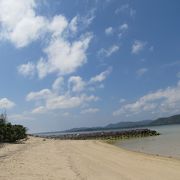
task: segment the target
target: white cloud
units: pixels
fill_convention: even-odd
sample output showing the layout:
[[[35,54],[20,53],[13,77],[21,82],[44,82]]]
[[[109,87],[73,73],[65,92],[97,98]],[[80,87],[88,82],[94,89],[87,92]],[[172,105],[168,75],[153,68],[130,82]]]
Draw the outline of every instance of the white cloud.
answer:
[[[125,23],[123,24],[118,28],[122,31],[126,31],[128,29],[128,25],[129,24]]]
[[[58,77],[54,82],[52,86],[52,89],[57,92],[62,91],[63,93],[64,79],[63,77]]]
[[[67,91],[66,93],[60,95],[58,91],[54,91],[55,88],[57,90],[58,89],[55,84],[59,79],[56,79],[57,81],[55,81],[52,87],[54,87],[54,88],[53,90],[47,89],[43,89],[37,92],[31,92],[26,96],[26,100],[29,101],[41,102],[42,105],[42,103],[44,104],[39,107],[36,108],[31,112],[36,113],[40,113],[45,111],[43,110],[47,110],[64,109],[74,108],[82,106],[86,103],[97,101],[99,98],[93,95],[86,95],[85,93],[79,94],[71,94],[71,91]],[[75,93],[79,92],[79,91],[81,87],[76,85],[72,87],[72,91],[73,89]]]
[[[132,46],[132,50],[130,51],[134,54],[137,54],[144,49],[147,43],[146,42],[138,41],[140,40],[135,40]]]
[[[129,15],[130,17],[134,17],[136,14],[136,10],[132,8],[129,4],[123,4],[123,5],[115,10],[115,13],[116,15],[120,13]]]
[[[129,6],[130,8],[129,4],[122,4],[124,5],[120,5],[122,6],[120,7],[115,10],[115,14],[123,13],[129,10]]]
[[[46,59],[45,61],[42,57],[37,63],[36,68],[37,68],[37,72],[40,79],[44,78],[47,74],[48,70],[49,71],[48,67],[48,63],[46,63]]]
[[[76,33],[78,29],[77,25],[78,27],[78,17],[76,16],[70,21],[69,25],[69,29],[73,32]]]
[[[71,76],[68,81],[69,85],[69,86],[72,90],[74,92],[79,92],[83,91],[86,85],[86,84],[82,79],[81,77],[77,76]]]
[[[42,113],[46,112],[50,110],[61,109],[67,109],[80,107],[84,107],[84,105],[87,105],[92,102],[96,102],[100,98],[92,94],[88,94],[92,91],[89,89],[93,88],[94,90],[97,88],[102,88],[105,86],[100,83],[105,80],[110,73],[111,73],[112,69],[110,66],[108,69],[93,77],[88,81],[84,81],[80,76],[72,76],[68,78],[66,83],[65,84],[64,78],[60,76],[54,81],[52,85],[52,89],[43,89],[39,91],[35,92],[31,92],[26,96],[26,100],[29,101],[35,101],[39,106],[32,110],[32,113],[36,114],[38,113]]]
[[[90,10],[86,13],[87,14],[81,16],[79,15],[76,16],[70,21],[69,26],[69,30],[73,33],[77,33],[79,29],[79,31],[81,31],[85,29],[92,24],[92,23],[95,18],[95,13],[96,9],[94,8]]]
[[[86,15],[80,18],[82,19],[80,21],[82,22],[82,26],[83,24],[86,28],[87,27],[92,23],[95,18],[95,13],[96,9],[94,8],[93,8],[89,11],[88,11],[87,15]]]
[[[105,29],[105,34],[108,35],[112,35],[114,31],[112,27],[109,27]]]
[[[119,50],[119,46],[115,45],[113,45],[107,49],[105,49],[103,48],[98,51],[98,55],[101,56],[109,57],[113,54],[117,52]]]
[[[119,50],[119,46],[115,45],[111,46],[106,52],[106,53],[108,57],[111,56],[111,55]]]
[[[26,77],[27,76],[28,76],[32,77],[35,73],[36,68],[34,64],[31,62],[26,63],[28,64],[23,64],[19,66],[18,66],[17,70],[18,69],[19,74],[21,74]]]
[[[60,14],[56,15],[52,18],[48,19],[47,17],[37,15],[36,12],[37,2],[34,0],[20,0],[16,2],[12,0],[0,0],[0,25],[2,26],[1,35],[0,37],[11,41],[17,48],[23,47],[27,45],[33,41],[38,39],[41,37],[47,37],[45,40],[47,45],[44,49],[44,56],[42,57],[34,64],[30,62],[28,64],[24,64],[20,65],[18,69],[20,73],[26,76],[31,75],[37,73],[40,79],[43,78],[49,74],[54,73],[64,75],[73,73],[87,61],[87,51],[90,42],[93,36],[91,33],[78,34],[79,39],[75,35],[78,31],[81,32],[82,26],[87,27],[92,22],[95,17],[94,13],[96,9],[93,9],[87,13],[85,17],[76,16],[69,21],[66,18],[66,17]]]
[[[147,68],[140,68],[142,69],[138,69],[136,72],[136,73],[138,76],[142,76],[149,70]]]
[[[35,10],[36,6],[37,6],[34,0],[20,0],[16,1],[12,0],[1,0],[0,3],[0,14],[1,34],[1,38],[9,40],[13,43],[15,44],[15,46],[19,48],[27,45],[33,41],[39,39],[42,34],[46,25],[46,20],[44,17],[36,15]]]
[[[102,72],[99,74],[95,76],[90,79],[89,83],[95,83],[104,81],[111,72],[112,70],[111,66],[110,69],[109,67],[106,71]]]
[[[47,99],[46,104],[47,109],[53,109],[51,110],[58,109],[66,109],[75,108],[80,106],[87,102],[96,101],[98,100],[98,98],[92,95],[88,96],[84,95],[76,96],[63,95],[61,96],[56,96],[52,98]]]
[[[86,51],[92,38],[92,34],[86,34],[79,40],[71,43],[65,40],[66,39],[59,38],[53,39],[48,46],[44,51],[47,55],[47,59],[40,59],[40,60],[37,65],[38,73],[40,78],[44,78],[47,74],[52,73],[57,73],[62,75],[69,74],[73,73],[74,72],[85,63],[86,63],[87,58]]]
[[[127,23],[125,23],[121,25],[117,28],[109,27],[105,29],[105,34],[109,36],[110,35],[111,35],[116,32],[118,33],[118,37],[121,37],[126,31],[127,33],[128,27],[129,27]]]
[[[10,109],[14,107],[15,105],[16,104],[12,101],[6,98],[2,98],[1,100],[0,98],[0,109],[5,109],[3,108],[7,109]]]
[[[43,89],[39,91],[35,92],[31,92],[26,96],[26,100],[29,101],[35,101],[39,106],[32,110],[32,113],[35,114],[42,113],[57,109],[68,109],[80,107],[84,107],[84,106],[89,104],[89,103],[98,101],[99,99],[100,98],[92,94],[89,95],[90,89],[91,88],[95,89],[98,88],[105,87],[101,84],[96,87],[97,83],[100,83],[105,80],[112,70],[111,66],[108,69],[93,77],[88,81],[84,81],[80,76],[72,76],[67,79],[67,83],[64,82],[64,78],[60,76],[56,79],[52,85],[52,89]]]
[[[139,114],[144,112],[148,113],[147,112],[156,114],[163,113],[170,113],[168,114],[179,113],[180,111],[180,86],[178,82],[177,86],[173,87],[169,87],[165,89],[161,89],[154,92],[141,97],[135,102],[123,105],[117,110],[113,112],[114,117],[115,116],[128,114],[130,115]]]
[[[100,111],[98,108],[87,108],[89,109],[85,109],[81,111],[81,114],[92,114],[96,113]]]
[[[119,26],[119,30],[118,37],[121,38],[127,31],[129,27],[127,23],[125,23]]]
[[[44,110],[49,110],[62,109],[66,109],[75,108],[80,106],[87,102],[97,101],[99,98],[93,95],[90,95],[88,96],[84,94],[82,94],[78,96],[72,96],[68,94],[60,95],[53,93],[49,90],[45,89],[38,92],[32,92],[27,95],[26,100],[29,101],[35,100],[35,101],[43,99],[45,100],[45,102],[44,106],[42,106],[38,107],[33,110],[33,113],[37,113],[44,112]]]
[[[65,17],[61,15],[56,15],[58,16],[54,16],[52,22],[50,22],[49,26],[48,24],[49,31],[53,33],[53,36],[58,36],[62,34],[67,27],[68,26],[68,22],[66,18]]]
[[[43,89],[37,92],[32,92],[27,95],[26,100],[28,101],[37,100],[46,99],[50,97],[52,97],[53,94],[52,94],[51,90],[47,89]]]
[[[40,106],[32,110],[33,115],[34,114],[38,114],[45,113],[46,112],[46,108],[44,106]]]

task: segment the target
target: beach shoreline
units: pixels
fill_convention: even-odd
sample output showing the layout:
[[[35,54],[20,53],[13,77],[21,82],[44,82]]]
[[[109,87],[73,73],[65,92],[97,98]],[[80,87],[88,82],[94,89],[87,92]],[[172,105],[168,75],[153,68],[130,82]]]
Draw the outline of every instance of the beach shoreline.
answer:
[[[1,170],[0,179],[5,180],[13,179],[14,180],[37,180],[41,179],[54,180],[65,179],[69,180],[74,179],[99,179],[97,180],[106,179],[121,179],[123,180],[128,179],[132,180],[157,179],[170,180],[168,179],[179,180],[180,178],[180,160],[176,159],[137,152],[135,152],[118,147],[96,140],[57,140],[33,137],[29,137],[28,140],[20,144],[8,144],[1,148],[0,149],[0,166]]]
[[[168,160],[168,159],[172,160],[171,159],[176,161],[180,161],[180,158],[166,155],[164,155],[156,153],[157,154],[153,153],[151,153],[135,150],[126,148],[121,145],[117,145],[113,143],[109,143],[112,145],[116,147],[124,150],[128,152],[131,152],[141,154],[147,156],[151,156],[156,158],[157,157],[163,158]]]

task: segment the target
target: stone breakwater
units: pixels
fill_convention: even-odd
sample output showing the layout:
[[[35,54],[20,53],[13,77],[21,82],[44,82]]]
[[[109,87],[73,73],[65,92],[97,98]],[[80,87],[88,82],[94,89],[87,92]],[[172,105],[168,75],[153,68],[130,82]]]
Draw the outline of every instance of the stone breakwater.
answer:
[[[56,139],[67,140],[85,140],[102,139],[119,139],[135,137],[140,137],[155,136],[160,134],[157,131],[148,129],[134,129],[132,130],[114,131],[104,131],[98,132],[74,133],[69,134],[51,135],[47,135],[45,136],[41,135],[37,135],[37,137],[43,137]]]

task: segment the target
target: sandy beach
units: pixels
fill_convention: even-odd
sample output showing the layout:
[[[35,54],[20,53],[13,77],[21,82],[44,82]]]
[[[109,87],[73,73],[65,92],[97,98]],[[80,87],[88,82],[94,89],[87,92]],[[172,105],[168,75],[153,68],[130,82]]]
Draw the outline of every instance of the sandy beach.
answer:
[[[22,144],[10,144],[6,145],[0,149],[0,180],[67,180],[84,180],[88,179],[93,180],[156,180],[180,180],[180,161],[174,159],[157,156],[143,154],[129,151],[98,141],[90,141],[54,140],[30,137],[29,140]]]

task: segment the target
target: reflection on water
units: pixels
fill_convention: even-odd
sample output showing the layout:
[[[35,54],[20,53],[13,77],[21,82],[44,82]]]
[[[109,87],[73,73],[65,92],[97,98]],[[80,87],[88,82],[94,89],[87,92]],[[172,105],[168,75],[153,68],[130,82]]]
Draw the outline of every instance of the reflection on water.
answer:
[[[173,125],[169,126],[165,126],[153,127],[149,127],[147,128],[153,129],[161,133],[161,135],[159,136],[150,137],[134,139],[125,140],[116,142],[116,144],[114,145],[120,146],[127,149],[135,151],[143,152],[153,154],[157,154],[169,157],[173,157],[178,158],[180,159],[180,125]]]

